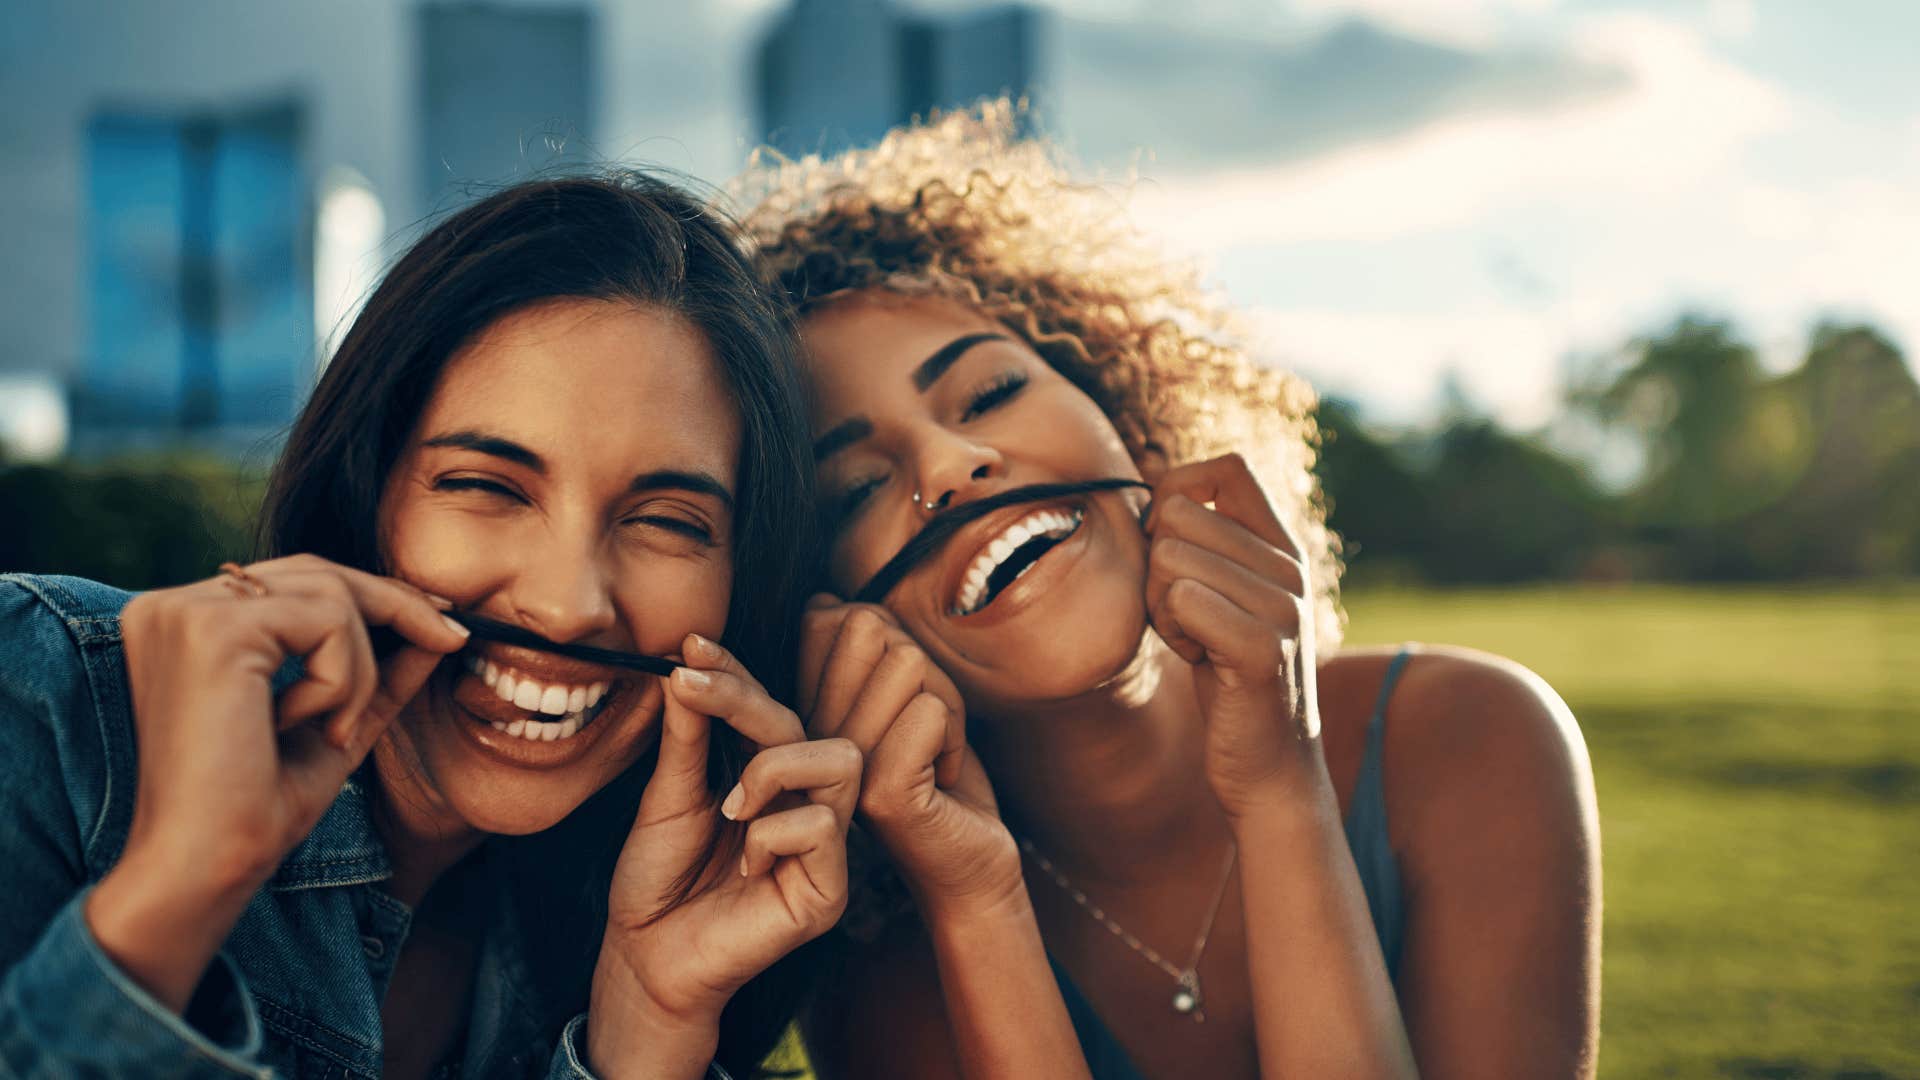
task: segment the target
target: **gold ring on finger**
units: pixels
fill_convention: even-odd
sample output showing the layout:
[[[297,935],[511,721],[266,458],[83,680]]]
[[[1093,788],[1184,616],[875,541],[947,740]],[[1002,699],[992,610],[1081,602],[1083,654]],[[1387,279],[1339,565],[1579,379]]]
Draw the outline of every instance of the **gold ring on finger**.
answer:
[[[218,569],[223,581],[240,596],[254,598],[264,597],[268,595],[268,591],[264,583],[250,573],[246,568],[235,562],[229,561],[219,565]]]

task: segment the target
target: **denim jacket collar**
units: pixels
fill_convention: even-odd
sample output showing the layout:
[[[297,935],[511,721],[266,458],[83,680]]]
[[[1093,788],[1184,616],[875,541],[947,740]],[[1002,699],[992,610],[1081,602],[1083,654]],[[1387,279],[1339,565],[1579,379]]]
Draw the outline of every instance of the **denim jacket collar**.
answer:
[[[375,882],[389,878],[392,872],[389,857],[372,821],[370,801],[361,773],[349,778],[339,795],[309,835],[290,852],[268,884],[274,892]]]

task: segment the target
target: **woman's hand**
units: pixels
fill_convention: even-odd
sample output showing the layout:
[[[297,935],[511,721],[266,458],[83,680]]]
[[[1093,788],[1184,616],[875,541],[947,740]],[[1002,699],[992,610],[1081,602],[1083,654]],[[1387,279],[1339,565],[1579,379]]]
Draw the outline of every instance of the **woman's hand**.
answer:
[[[135,808],[125,852],[87,901],[87,920],[106,952],[165,1003],[180,1010],[246,904],[331,805],[347,778],[445,654],[461,648],[468,635],[419,589],[303,554],[253,565],[245,573],[137,595],[120,615],[139,749]],[[275,700],[271,679],[291,657],[304,657],[305,676]],[[404,641],[392,655],[378,660],[370,645],[368,626],[389,627]]]
[[[813,596],[803,621],[799,700],[813,736],[846,738],[867,756],[859,807],[863,816],[896,860],[928,921],[1010,901],[1025,907],[1019,852],[1002,821],[985,771],[965,741],[965,708],[956,686],[882,606],[845,603],[828,594]]]
[[[1306,565],[1295,542],[1247,466],[1237,454],[1169,469],[1156,485],[1145,527],[1150,543],[1146,598],[1150,622],[1169,647],[1191,664],[1207,728],[1206,769],[1213,790],[1229,814],[1237,816],[1268,793],[1285,789],[1297,781],[1303,750],[1316,747],[1320,726],[1316,700],[1313,601]]]
[[[859,794],[862,756],[846,739],[807,741],[797,717],[781,705],[723,648],[695,634],[682,644],[687,665],[667,680],[659,757],[616,869],[607,930],[594,977],[588,1027],[588,1056],[597,1075],[700,1076],[715,1051],[720,1010],[739,988],[781,957],[835,925],[847,900],[846,832]],[[710,717],[719,718],[761,748],[744,770],[740,784],[720,806],[706,785]],[[684,903],[660,915],[716,836],[721,816],[748,822],[742,858],[708,868]]]

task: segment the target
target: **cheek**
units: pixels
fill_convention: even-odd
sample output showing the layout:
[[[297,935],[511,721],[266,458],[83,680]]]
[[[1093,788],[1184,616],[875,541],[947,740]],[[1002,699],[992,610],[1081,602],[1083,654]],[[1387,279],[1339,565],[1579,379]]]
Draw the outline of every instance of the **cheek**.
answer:
[[[628,568],[616,588],[619,606],[634,635],[636,648],[648,653],[678,653],[686,633],[693,632],[717,641],[725,634],[731,594],[731,566],[723,556],[710,560],[659,560]]]
[[[500,557],[503,538],[499,529],[485,529],[477,519],[464,515],[434,512],[416,502],[402,502],[391,507],[383,531],[384,550],[393,575],[427,591],[460,601],[484,594],[500,575],[505,562]]]

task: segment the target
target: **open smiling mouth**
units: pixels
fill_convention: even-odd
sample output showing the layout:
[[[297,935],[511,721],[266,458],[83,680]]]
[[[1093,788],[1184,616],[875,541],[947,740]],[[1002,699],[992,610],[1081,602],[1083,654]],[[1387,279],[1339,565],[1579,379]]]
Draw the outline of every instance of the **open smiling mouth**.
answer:
[[[977,613],[993,603],[1005,588],[1031,570],[1038,560],[1080,528],[1086,515],[1084,509],[1042,508],[1018,519],[983,544],[968,567],[949,609],[949,616],[963,617]]]
[[[610,683],[602,681],[580,684],[546,681],[468,651],[460,659],[466,670],[480,678],[499,700],[524,714],[509,720],[474,716],[501,733],[530,741],[552,742],[570,738],[587,726],[604,710],[609,699]]]

